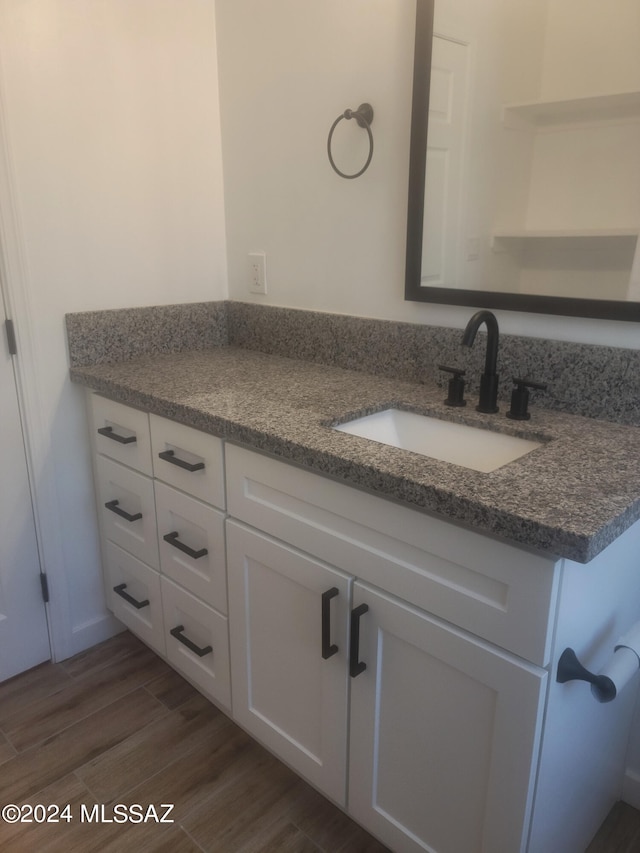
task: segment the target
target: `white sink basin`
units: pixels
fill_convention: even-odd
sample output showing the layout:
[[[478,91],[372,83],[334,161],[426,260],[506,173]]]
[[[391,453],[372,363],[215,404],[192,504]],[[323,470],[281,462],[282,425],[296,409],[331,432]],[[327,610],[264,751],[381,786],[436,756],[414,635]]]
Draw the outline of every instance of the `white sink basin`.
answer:
[[[541,446],[538,442],[457,423],[453,423],[403,410],[390,408],[374,414],[361,417],[334,427],[336,430],[363,437],[373,441],[418,453],[426,456],[486,473],[493,471]]]

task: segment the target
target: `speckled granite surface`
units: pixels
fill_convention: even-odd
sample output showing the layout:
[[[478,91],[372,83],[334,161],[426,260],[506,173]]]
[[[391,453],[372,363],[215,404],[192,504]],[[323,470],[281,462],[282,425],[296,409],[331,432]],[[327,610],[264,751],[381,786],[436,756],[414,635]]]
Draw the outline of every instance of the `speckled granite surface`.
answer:
[[[70,366],[120,362],[146,355],[204,349],[227,344],[227,310],[225,301],[158,306],[72,313],[65,316]]]
[[[237,302],[203,303],[76,313],[66,316],[70,366],[117,362],[148,354],[199,349],[229,344],[260,351],[408,381],[446,384],[446,378],[438,373],[437,364],[450,364],[466,368],[469,396],[476,395],[484,357],[484,336],[481,332],[471,351],[460,346],[461,330]],[[501,395],[508,400],[513,376],[528,377],[548,385],[548,391],[535,391],[532,405],[640,426],[640,351],[506,335],[501,335],[498,367]]]
[[[446,383],[446,378],[438,374],[437,364],[445,364],[464,367],[470,395],[476,395],[484,361],[485,335],[480,333],[472,350],[460,347],[461,330],[243,303],[229,302],[228,307],[228,338],[230,344],[261,351],[405,380]],[[547,384],[548,388],[533,395],[534,405],[624,423],[640,425],[640,351],[501,334],[498,365],[501,397],[509,399],[513,376],[527,377]]]
[[[230,346],[200,351],[145,356],[120,363],[71,367],[71,378],[112,398],[269,453],[356,486],[537,551],[582,562],[589,561],[640,517],[640,432],[638,428],[535,408],[535,418],[519,425],[501,415],[480,415],[470,405],[461,411],[444,407],[442,391],[433,385],[423,385]],[[332,430],[328,424],[392,405],[544,440],[543,447],[491,473],[483,474]]]

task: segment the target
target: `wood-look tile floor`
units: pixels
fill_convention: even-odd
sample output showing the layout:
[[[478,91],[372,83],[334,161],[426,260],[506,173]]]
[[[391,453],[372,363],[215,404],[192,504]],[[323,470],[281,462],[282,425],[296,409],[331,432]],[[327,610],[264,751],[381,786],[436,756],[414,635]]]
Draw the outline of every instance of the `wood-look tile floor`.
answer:
[[[319,853],[383,853],[386,849],[267,752],[130,633],[126,632],[61,664],[43,664],[0,685],[0,806],[28,804],[62,808],[69,803],[70,822],[13,824],[0,820],[0,852],[5,853],[92,853],[120,853],[154,851],[173,853]],[[114,817],[113,804],[154,806],[161,818],[163,803],[172,804],[171,824],[154,823],[152,814],[146,823],[87,822],[96,806],[104,806],[104,818]]]
[[[0,805],[45,806],[50,817],[55,817],[55,805],[61,809],[58,823],[9,823],[0,820],[0,850],[4,853],[92,853],[159,852],[173,853],[383,853],[386,849],[262,748],[133,636],[126,632],[61,664],[45,664],[0,684]],[[640,813],[620,803],[606,821],[587,853],[637,853],[640,849]],[[114,818],[113,804],[143,806],[143,811],[131,809],[135,817],[154,805],[159,819],[165,813],[162,804],[172,804],[171,824],[155,823],[152,812],[145,823],[99,821],[104,806],[104,819]],[[33,818],[43,817],[34,809]]]

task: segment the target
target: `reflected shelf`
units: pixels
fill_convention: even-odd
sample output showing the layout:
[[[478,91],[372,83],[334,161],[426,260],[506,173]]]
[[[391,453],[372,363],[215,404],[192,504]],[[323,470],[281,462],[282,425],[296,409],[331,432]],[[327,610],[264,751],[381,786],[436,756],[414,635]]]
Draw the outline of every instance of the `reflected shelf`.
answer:
[[[493,251],[506,250],[504,244],[515,241],[552,240],[560,242],[586,241],[627,240],[636,240],[640,234],[640,224],[625,227],[579,228],[529,229],[524,228],[504,229],[495,230],[492,235],[491,247]]]
[[[574,98],[506,104],[503,108],[503,123],[507,126],[519,121],[532,125],[541,126],[576,121],[603,120],[611,118],[632,117],[640,117],[640,90],[628,91]]]

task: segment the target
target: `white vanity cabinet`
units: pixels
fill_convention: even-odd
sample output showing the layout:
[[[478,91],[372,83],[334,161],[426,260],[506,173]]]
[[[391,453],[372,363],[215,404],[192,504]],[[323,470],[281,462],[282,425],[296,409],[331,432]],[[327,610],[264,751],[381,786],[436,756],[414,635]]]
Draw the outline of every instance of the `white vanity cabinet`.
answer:
[[[237,522],[227,522],[234,717],[341,806],[348,731],[347,812],[395,851],[414,851],[514,853],[525,848],[541,732],[548,671],[465,630],[470,624],[521,649],[523,642],[542,665],[548,654],[549,614],[556,597],[556,580],[551,561],[525,555],[529,573],[517,590],[521,567],[514,550],[269,458],[227,444],[228,507],[231,515],[266,532],[260,534]],[[322,593],[337,585],[331,572],[353,583],[349,637],[344,613],[345,593],[335,597],[341,608],[331,626],[337,653],[325,661],[320,654]],[[350,690],[349,718],[333,722],[332,740],[343,750],[329,752],[320,720],[328,702],[345,714]],[[537,608],[538,630],[532,629],[531,609]],[[519,629],[525,621],[530,628],[524,636]]]
[[[598,704],[583,681],[557,683],[556,674],[561,652],[571,646],[587,669],[597,674],[607,662],[618,640],[640,618],[639,521],[587,565],[544,557],[359,490],[307,470],[91,394],[90,405],[107,595],[114,614],[212,699],[230,711],[235,720],[396,853],[549,853],[582,853],[621,792],[637,683],[609,704]]]
[[[332,754],[321,739],[320,708],[313,708],[312,723],[305,729],[307,708],[337,696],[338,683],[347,679],[347,812],[397,853],[431,850],[440,853],[582,853],[620,794],[624,773],[626,747],[637,683],[608,705],[596,703],[585,682],[558,683],[555,676],[562,649],[572,645],[585,666],[598,673],[613,651],[616,642],[640,617],[639,524],[629,529],[588,565],[543,557],[412,510],[272,458],[229,444],[225,445],[228,514],[228,559],[234,717],[340,805],[343,757]],[[338,652],[326,661],[318,653],[322,594],[332,582],[324,571],[343,573],[352,588],[347,646],[342,645],[342,613],[331,614]],[[295,675],[307,660],[315,679],[313,689]],[[296,590],[306,576],[315,578],[308,594]],[[343,729],[335,723],[336,739],[343,743]],[[315,610],[315,627],[307,624]]]
[[[224,490],[222,442],[217,438],[104,398],[92,393],[88,400],[95,455],[94,462],[107,600],[115,616],[214,700],[229,709],[231,704],[224,527]]]

